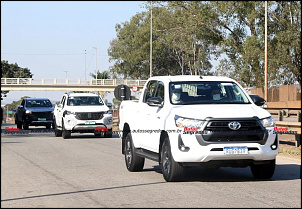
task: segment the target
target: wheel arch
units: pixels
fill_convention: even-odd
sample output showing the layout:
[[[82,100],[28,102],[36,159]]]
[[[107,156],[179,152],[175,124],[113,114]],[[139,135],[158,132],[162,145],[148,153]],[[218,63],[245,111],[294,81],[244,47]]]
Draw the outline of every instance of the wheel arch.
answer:
[[[125,145],[125,140],[128,133],[130,133],[130,127],[128,123],[125,123],[123,128],[122,137],[122,154],[126,154],[124,153]]]
[[[159,144],[159,150],[158,148],[159,151],[158,156],[159,154],[159,159],[158,157],[159,160],[159,164],[161,161],[161,152],[162,146],[164,142],[164,140],[168,137],[169,139],[169,136],[167,132],[163,130],[164,131],[161,131],[160,139]]]

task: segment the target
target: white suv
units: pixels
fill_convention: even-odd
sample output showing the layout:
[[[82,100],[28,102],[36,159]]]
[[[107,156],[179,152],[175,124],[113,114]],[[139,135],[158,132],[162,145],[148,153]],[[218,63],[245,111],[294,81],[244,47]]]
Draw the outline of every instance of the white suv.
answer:
[[[54,115],[54,128],[56,137],[63,136],[63,138],[70,138],[72,133],[76,132],[81,133],[93,133],[97,136],[101,136],[102,134],[107,138],[112,137],[112,115],[111,111],[98,94],[92,93],[65,93],[62,98],[61,102],[55,106]]]

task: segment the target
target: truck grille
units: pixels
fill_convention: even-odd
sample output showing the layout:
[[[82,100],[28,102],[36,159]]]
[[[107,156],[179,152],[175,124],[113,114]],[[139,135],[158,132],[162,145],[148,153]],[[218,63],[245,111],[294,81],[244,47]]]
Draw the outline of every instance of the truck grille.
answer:
[[[266,133],[266,130],[261,126],[259,121],[256,119],[243,119],[245,120],[239,119],[217,119],[210,119],[207,124],[203,132],[202,136],[205,141],[210,142],[258,142],[263,140]],[[234,121],[238,121],[241,125],[241,127],[237,130],[231,130],[228,125],[229,123]]]
[[[101,112],[79,112],[77,113],[76,114],[76,119],[81,120],[99,120],[103,118],[103,114],[105,113]]]
[[[52,120],[53,118],[53,113],[51,112],[32,112],[31,117],[36,118],[46,118],[46,120]]]

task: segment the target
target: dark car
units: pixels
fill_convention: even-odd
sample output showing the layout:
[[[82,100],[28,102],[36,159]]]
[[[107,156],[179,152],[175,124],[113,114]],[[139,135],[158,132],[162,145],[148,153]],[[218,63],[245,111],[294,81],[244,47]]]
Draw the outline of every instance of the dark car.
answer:
[[[49,99],[47,98],[25,98],[24,100],[23,98],[21,105],[19,105],[16,114],[15,119],[15,123],[16,123],[18,128],[21,129],[23,125],[23,129],[27,130],[30,126],[45,126],[49,129],[53,123],[53,113],[54,109],[53,105]]]

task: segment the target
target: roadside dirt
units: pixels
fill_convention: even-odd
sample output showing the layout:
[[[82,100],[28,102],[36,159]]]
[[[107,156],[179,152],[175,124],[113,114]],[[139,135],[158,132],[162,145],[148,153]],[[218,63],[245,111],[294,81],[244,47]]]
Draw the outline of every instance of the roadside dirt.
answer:
[[[299,159],[301,159],[301,145],[298,147],[295,146],[295,136],[290,134],[281,134],[283,135],[279,135],[279,151],[278,155],[280,155],[294,158]]]

